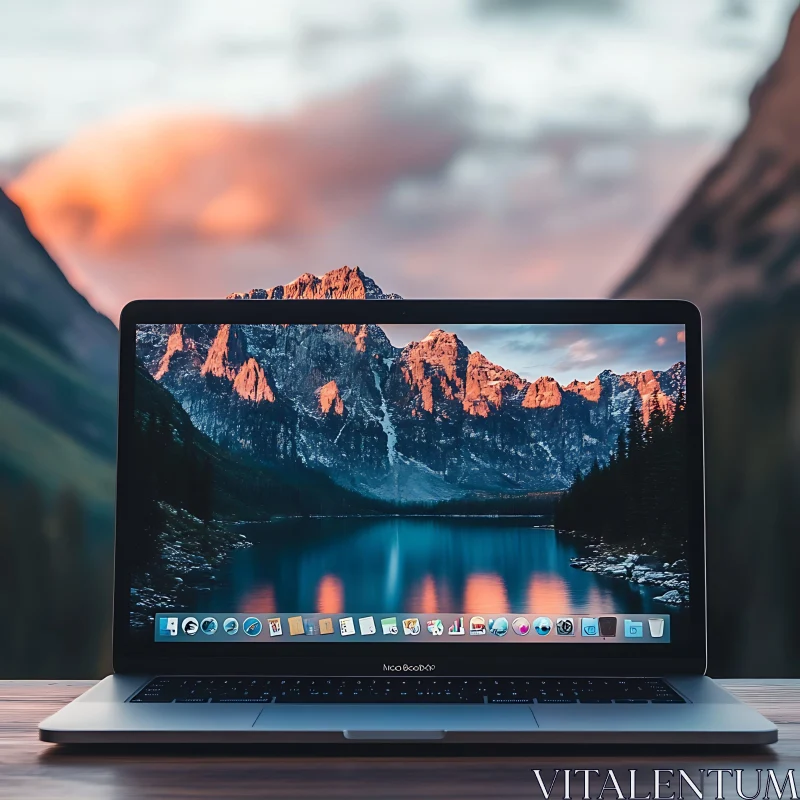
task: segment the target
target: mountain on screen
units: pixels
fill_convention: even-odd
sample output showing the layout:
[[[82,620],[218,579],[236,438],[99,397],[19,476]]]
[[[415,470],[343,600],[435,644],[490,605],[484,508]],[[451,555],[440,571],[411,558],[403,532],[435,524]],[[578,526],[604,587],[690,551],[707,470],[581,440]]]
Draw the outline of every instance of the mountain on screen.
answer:
[[[587,471],[595,461],[606,463],[626,425],[632,401],[641,408],[645,419],[656,405],[670,416],[686,379],[683,362],[663,371],[632,372],[621,375],[606,370],[590,381],[561,384],[546,375],[532,382],[472,351],[456,334],[438,329],[404,347],[396,348],[378,325],[177,325],[142,326],[138,339],[138,355],[150,374],[178,400],[198,429],[222,445],[271,464],[301,464],[324,473],[342,486],[365,495],[395,502],[418,502],[485,493],[555,491],[569,488],[577,470]],[[318,278],[308,274],[287,285],[235,295],[241,299],[338,298],[392,299],[359,270],[345,267]]]

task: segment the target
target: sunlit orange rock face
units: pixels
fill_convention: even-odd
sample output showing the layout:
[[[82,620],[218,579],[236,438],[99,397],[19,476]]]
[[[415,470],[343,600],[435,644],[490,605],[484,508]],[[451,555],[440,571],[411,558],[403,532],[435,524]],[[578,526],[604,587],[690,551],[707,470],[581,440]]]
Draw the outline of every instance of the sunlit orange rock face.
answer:
[[[319,277],[310,273],[305,273],[289,283],[264,289],[255,288],[244,292],[237,292],[229,294],[227,299],[242,300],[263,300],[362,299],[401,299],[398,294],[385,294],[378,285],[358,267],[344,266],[330,271]],[[369,326],[362,324],[342,324],[342,329],[354,337],[356,348],[359,352],[366,352],[369,333]]]
[[[342,329],[354,337],[357,351],[361,352],[365,352],[368,338],[368,325],[342,324]]]
[[[234,379],[233,388],[242,398],[254,402],[275,402],[275,395],[263,369],[252,356],[243,365]]]
[[[449,415],[446,403],[436,406],[441,401],[457,401],[468,414],[484,417],[501,408],[506,399],[524,392],[522,403],[523,408],[538,409],[558,408],[562,404],[565,392],[573,393],[592,403],[599,403],[604,393],[610,391],[599,376],[588,382],[574,380],[563,387],[552,377],[542,377],[531,383],[516,374],[489,361],[478,351],[471,353],[456,335],[437,328],[420,342],[415,342],[406,347],[399,360],[403,380],[419,394],[420,405],[412,411],[412,415],[423,413]],[[619,377],[620,388],[633,387],[642,399],[643,417],[646,425],[648,421],[655,403],[670,417],[674,412],[675,403],[663,391],[658,379],[651,369],[644,372],[631,372]]]
[[[657,404],[669,418],[674,414],[675,402],[665,394],[653,370],[647,370],[642,372],[633,371],[619,376],[620,387],[629,386],[636,390],[642,401],[642,414],[645,425],[649,422],[651,411]],[[593,380],[586,382],[574,380],[561,388],[564,391],[576,394],[591,402],[598,403],[606,390],[599,376]]]
[[[256,403],[276,401],[274,391],[264,370],[254,357],[248,357],[240,334],[236,328],[228,324],[220,326],[200,370],[201,375],[210,375],[230,381],[234,392],[244,399]],[[166,350],[154,375],[155,380],[161,380],[169,373],[176,353],[191,350],[197,351],[196,343],[191,336],[187,336],[183,325],[177,324],[167,340]]]
[[[561,405],[562,401],[562,389],[556,380],[550,377],[545,376],[538,379],[531,384],[529,386],[522,404],[525,408],[553,408]]]
[[[471,415],[486,417],[494,410],[499,409],[507,396],[524,390],[527,384],[520,376],[491,362],[479,352],[470,353],[464,344],[455,334],[436,329],[421,341],[410,344],[399,358],[404,381],[420,393],[422,410],[433,414],[438,400],[459,402],[465,411]]]
[[[500,408],[506,393],[515,393],[520,391],[526,386],[526,382],[518,375],[512,371],[502,368],[486,359],[481,353],[476,351],[470,354],[468,359],[465,386],[465,397],[463,403],[464,410],[473,415],[487,417],[492,409]]]
[[[359,268],[343,267],[329,271],[320,277],[308,272],[303,274],[288,284],[275,286],[268,289],[253,289],[246,292],[237,292],[229,295],[227,299],[269,299],[371,299],[373,282]]]
[[[331,270],[319,277],[311,273],[305,273],[289,283],[268,288],[256,288],[241,292],[235,292],[228,295],[226,299],[243,300],[323,299],[402,299],[399,295],[392,293],[385,293],[372,278],[368,276],[358,267],[344,266]]]
[[[626,373],[620,377],[621,382],[627,383],[636,389],[642,400],[642,412],[644,423],[648,423],[653,408],[657,405],[669,418],[673,415],[676,403],[663,392],[660,383],[651,369],[646,371]]]
[[[158,369],[154,376],[155,380],[160,380],[169,370],[170,363],[172,358],[175,353],[184,350],[183,324],[177,324],[168,339],[167,347]]]
[[[334,414],[341,417],[344,413],[345,407],[336,382],[332,380],[319,389],[319,397],[320,409],[323,414]]]
[[[574,380],[562,388],[566,391],[573,392],[592,402],[598,402],[602,393],[603,388],[598,376],[592,382],[586,382]]]
[[[220,326],[216,337],[208,353],[206,361],[201,370],[202,375],[210,374],[216,377],[225,378],[233,381],[236,377],[239,368],[244,362],[244,350],[237,331],[232,329],[231,324],[225,324]]]
[[[440,399],[464,401],[465,379],[469,352],[464,344],[455,334],[436,329],[421,341],[410,344],[403,352],[400,358],[400,364],[404,380],[420,393],[422,408],[429,413],[434,413],[435,401]]]

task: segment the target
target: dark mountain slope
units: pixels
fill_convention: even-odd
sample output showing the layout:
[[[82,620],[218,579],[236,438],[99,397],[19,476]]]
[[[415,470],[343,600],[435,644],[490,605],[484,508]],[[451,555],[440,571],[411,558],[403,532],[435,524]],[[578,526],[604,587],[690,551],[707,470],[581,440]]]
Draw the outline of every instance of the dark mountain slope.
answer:
[[[0,510],[0,611],[9,628],[9,646],[0,650],[0,674],[4,677],[75,677],[101,674],[109,669],[108,625],[110,614],[116,403],[117,329],[72,288],[51,257],[29,231],[20,210],[0,190]],[[40,620],[39,636],[29,636],[32,620]]]
[[[136,409],[134,422],[133,455],[136,478],[130,485],[131,499],[124,522],[136,543],[131,555],[133,574],[131,621],[136,628],[152,626],[152,608],[166,605],[176,607],[187,602],[186,593],[193,592],[192,576],[198,574],[207,579],[236,547],[248,545],[231,523],[242,521],[267,521],[274,516],[332,515],[384,511],[381,504],[367,501],[340,487],[324,475],[297,463],[274,469],[243,454],[233,454],[196,429],[189,416],[173,396],[139,364],[135,375]]]
[[[635,270],[619,288],[618,294],[629,297],[654,297],[677,296],[691,299],[699,305],[713,327],[749,302],[777,301],[800,284],[800,11],[792,20],[782,53],[751,95],[749,123],[721,160],[708,173]]]
[[[71,286],[57,265],[29,229],[18,206],[0,189],[0,272],[2,279],[0,286],[0,321],[26,331],[34,339],[43,340],[92,375],[106,388],[115,386],[117,339],[116,328],[110,320],[93,309],[83,296]]]
[[[171,491],[177,493],[176,502],[186,508],[197,503],[196,515],[202,517],[200,506],[212,509],[217,519],[223,521],[257,521],[267,519],[273,514],[290,515],[332,514],[361,510],[365,512],[383,510],[380,504],[367,502],[338,486],[323,474],[298,464],[273,469],[244,455],[233,454],[196,429],[189,415],[168,391],[152,378],[143,366],[136,365],[136,443],[140,450],[134,455],[143,466],[147,465],[154,474],[142,475],[142,480],[149,480],[159,486],[158,496],[169,503]],[[137,485],[134,490],[139,493],[141,486]]]
[[[104,461],[111,462],[114,456],[116,407],[117,330],[109,320],[95,311],[69,283],[42,246],[31,234],[18,207],[0,189],[0,395],[19,406],[56,434],[66,436]],[[53,484],[61,473],[51,478],[47,473],[60,468],[58,463],[29,465],[21,458],[6,467]],[[23,431],[4,425],[0,427],[3,437],[23,435]]]
[[[710,667],[713,674],[762,675],[796,675],[800,661],[800,607],[795,600],[796,566],[800,561],[800,540],[796,530],[800,512],[800,11],[792,21],[783,52],[752,94],[750,119],[742,134],[705,178],[618,293],[626,297],[680,297],[694,301],[703,313],[706,326],[706,398]],[[735,630],[728,624],[735,615]]]

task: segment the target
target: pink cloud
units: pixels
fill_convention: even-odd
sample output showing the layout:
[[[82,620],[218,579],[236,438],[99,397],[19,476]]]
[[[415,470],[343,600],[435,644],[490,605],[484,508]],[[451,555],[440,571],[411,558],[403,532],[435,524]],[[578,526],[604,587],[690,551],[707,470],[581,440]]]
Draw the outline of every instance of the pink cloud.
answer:
[[[667,339],[665,336],[661,336],[656,339],[655,343],[660,347],[664,347],[667,343]]]
[[[9,187],[36,233],[49,247],[73,283],[99,308],[114,317],[125,302],[136,297],[222,297],[233,291],[288,282],[306,270],[320,274],[343,264],[358,265],[386,289],[411,297],[519,297],[602,296],[630,269],[714,150],[706,140],[633,138],[621,144],[631,152],[615,171],[588,170],[586,152],[603,154],[606,134],[534,137],[522,144],[487,142],[466,128],[463,101],[454,95],[432,98],[418,94],[414,81],[396,76],[311,105],[286,118],[250,121],[198,115],[162,118],[129,117],[89,131],[30,165]]]
[[[465,140],[457,121],[438,113],[435,107],[414,100],[408,80],[399,77],[365,86],[352,94],[306,108],[292,118],[253,122],[196,115],[159,118],[132,116],[87,131],[63,147],[33,163],[10,187],[10,193],[24,209],[31,223],[50,237],[93,250],[118,250],[147,243],[199,239],[241,241],[302,231],[307,234],[371,204],[396,178],[430,173],[443,166]]]

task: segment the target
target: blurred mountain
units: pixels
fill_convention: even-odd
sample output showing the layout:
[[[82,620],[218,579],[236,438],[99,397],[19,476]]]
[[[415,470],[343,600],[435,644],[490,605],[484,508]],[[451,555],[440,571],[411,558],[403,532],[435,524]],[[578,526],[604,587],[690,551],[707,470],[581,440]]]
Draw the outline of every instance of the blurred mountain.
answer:
[[[106,631],[110,605],[110,556],[112,547],[116,408],[117,329],[108,319],[97,313],[69,283],[44,248],[31,233],[19,208],[0,190],[0,512],[0,543],[5,554],[0,583],[0,611],[9,624],[11,645],[0,652],[0,676],[39,677],[94,675],[106,668],[100,634]],[[40,636],[29,636],[32,619],[41,621]]]
[[[57,265],[30,230],[19,207],[0,188],[0,269],[4,278],[0,289],[0,322],[17,326],[36,339],[46,338],[47,342],[83,368],[106,388],[116,384],[117,330],[110,320],[93,309],[83,296],[71,286]]]
[[[796,566],[800,559],[800,538],[796,531],[800,510],[800,14],[795,14],[781,55],[752,93],[749,123],[725,156],[713,167],[617,294],[626,297],[681,297],[695,302],[704,314],[705,337],[710,665],[711,674],[793,675],[800,660],[800,609],[795,599]]]
[[[114,457],[117,350],[117,330],[110,320],[100,314],[70,285],[59,268],[28,228],[20,210],[0,189],[0,392],[3,402],[11,402],[51,430],[53,435],[67,437],[91,457],[109,461]],[[44,468],[53,483],[66,476],[80,478],[62,470],[68,465],[51,460]],[[2,425],[3,436],[15,434],[9,425]],[[30,464],[16,462],[16,468],[26,473]],[[14,453],[5,448],[4,456],[14,458]],[[33,475],[43,475],[38,466]]]

